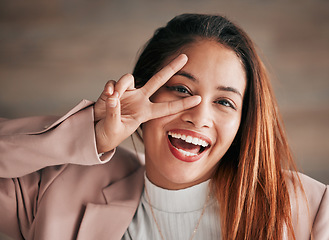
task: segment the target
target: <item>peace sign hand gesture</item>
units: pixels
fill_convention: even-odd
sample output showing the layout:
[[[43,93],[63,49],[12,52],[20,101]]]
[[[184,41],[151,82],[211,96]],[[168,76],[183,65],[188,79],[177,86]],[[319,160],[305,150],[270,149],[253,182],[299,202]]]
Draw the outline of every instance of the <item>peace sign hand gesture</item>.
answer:
[[[102,94],[95,104],[94,108],[96,125],[95,130],[97,147],[98,153],[110,151],[115,148],[125,139],[129,136],[143,123],[149,120],[174,114],[195,106],[199,104],[201,100],[201,96],[193,96],[170,102],[153,103],[148,99],[164,84],[179,70],[187,63],[187,56],[183,54],[175,59],[151,78],[144,86],[138,89],[134,88],[134,79],[132,75],[127,74],[120,78],[118,82],[112,81],[108,82]]]

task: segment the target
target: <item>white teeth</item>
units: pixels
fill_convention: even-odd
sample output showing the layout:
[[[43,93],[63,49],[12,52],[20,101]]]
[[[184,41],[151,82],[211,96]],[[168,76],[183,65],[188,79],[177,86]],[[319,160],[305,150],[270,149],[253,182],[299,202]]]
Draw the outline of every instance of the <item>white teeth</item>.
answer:
[[[187,136],[185,141],[188,143],[192,143],[193,138],[191,136]]]
[[[191,143],[195,145],[199,145],[203,147],[207,147],[209,144],[205,141],[201,139],[195,137],[183,135],[183,134],[169,132],[168,135],[172,136],[174,138],[181,139],[187,142],[187,143]]]
[[[186,156],[194,156],[198,154],[194,153],[193,153],[185,151],[181,149],[179,149],[175,147],[178,151],[182,153]]]
[[[199,144],[199,139],[198,138],[194,138],[193,137],[192,142],[194,145],[199,145],[198,142]]]
[[[199,144],[203,147],[207,147],[208,145],[208,143],[202,140],[201,141],[201,145],[199,140]]]

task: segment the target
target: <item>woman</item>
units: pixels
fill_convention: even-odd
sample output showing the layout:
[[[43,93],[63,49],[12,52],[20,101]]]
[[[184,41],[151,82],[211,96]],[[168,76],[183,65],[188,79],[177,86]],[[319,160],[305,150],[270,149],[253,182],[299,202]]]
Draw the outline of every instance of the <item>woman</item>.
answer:
[[[16,239],[233,239],[329,239],[329,198],[326,186],[296,172],[289,150],[266,71],[247,35],[225,18],[219,16],[188,14],[177,16],[164,27],[157,30],[142,52],[132,75],[125,75],[117,82],[109,81],[95,105],[85,101],[59,120],[46,117],[2,122],[0,147],[1,151],[1,216],[8,216],[0,222],[2,232]],[[145,168],[139,163],[137,155],[117,147],[124,139],[133,133],[140,126],[145,147]]]

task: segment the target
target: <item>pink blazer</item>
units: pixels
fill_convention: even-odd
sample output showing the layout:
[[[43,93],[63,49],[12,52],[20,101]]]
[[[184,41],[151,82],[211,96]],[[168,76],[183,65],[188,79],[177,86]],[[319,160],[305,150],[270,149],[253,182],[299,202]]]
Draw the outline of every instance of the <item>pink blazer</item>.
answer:
[[[96,149],[94,134],[94,127],[92,102],[84,100],[62,118],[50,117],[38,117],[10,120],[0,119],[0,238],[5,235],[15,239],[39,239],[56,240],[77,239],[81,240],[98,239],[121,239],[132,219],[137,208],[143,189],[143,182],[144,166],[137,161],[135,154],[119,147],[114,151],[105,154],[99,159]],[[298,206],[292,201],[292,209],[295,233],[298,240],[310,239],[310,233],[312,228],[314,240],[329,240],[329,199],[328,186],[318,182],[304,175],[300,174],[309,205],[302,201],[301,193],[297,192],[296,200],[300,200]],[[290,191],[292,197],[295,191]]]

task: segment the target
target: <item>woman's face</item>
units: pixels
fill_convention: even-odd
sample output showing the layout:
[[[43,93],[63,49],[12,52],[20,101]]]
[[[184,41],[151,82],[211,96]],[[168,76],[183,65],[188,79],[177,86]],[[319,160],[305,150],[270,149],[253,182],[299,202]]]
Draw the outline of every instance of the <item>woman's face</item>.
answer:
[[[198,106],[173,115],[148,121],[143,124],[143,137],[145,146],[146,174],[153,183],[163,188],[170,189],[179,189],[189,187],[209,179],[212,175],[218,163],[230,146],[240,126],[244,92],[246,87],[246,78],[244,69],[237,55],[231,50],[214,41],[204,40],[188,46],[183,49],[189,60],[186,65],[152,96],[151,101],[156,102],[167,102],[193,95],[201,95],[202,101]]]

